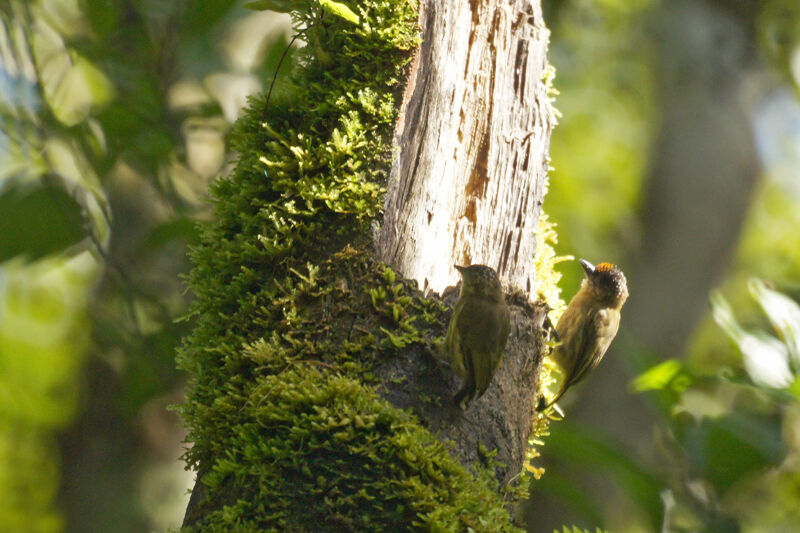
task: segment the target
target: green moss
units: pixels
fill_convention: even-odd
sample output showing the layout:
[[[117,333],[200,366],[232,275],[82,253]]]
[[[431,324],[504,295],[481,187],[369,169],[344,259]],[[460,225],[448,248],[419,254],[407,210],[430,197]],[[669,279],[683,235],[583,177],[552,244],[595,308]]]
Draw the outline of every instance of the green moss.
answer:
[[[369,258],[369,224],[381,211],[386,176],[391,162],[391,140],[403,74],[418,41],[416,6],[407,0],[346,2],[360,18],[360,25],[326,14],[312,1],[308,12],[292,14],[309,44],[300,65],[269,104],[256,97],[231,138],[241,158],[234,172],[210,189],[216,217],[203,231],[202,243],[193,250],[189,286],[197,296],[192,313],[197,325],[177,358],[190,377],[186,402],[180,407],[193,445],[186,453],[187,464],[202,471],[194,531],[280,531],[397,529],[443,531],[513,531],[490,466],[465,470],[414,415],[393,407],[381,397],[372,371],[376,364],[413,345],[430,352],[445,326],[445,308],[424,298],[389,268]]]
[[[398,529],[460,531],[485,519],[498,525],[494,528],[477,528],[500,530],[509,517],[501,507],[486,505],[498,499],[488,485],[476,480],[451,458],[443,446],[408,413],[390,406],[370,388],[333,370],[306,363],[291,366],[279,374],[265,377],[251,388],[238,422],[219,444],[226,452],[203,481],[211,490],[230,491],[233,484],[237,487],[237,499],[209,514],[202,531],[227,531],[233,519],[246,530],[309,531],[322,529],[333,531],[373,531],[394,523]]]

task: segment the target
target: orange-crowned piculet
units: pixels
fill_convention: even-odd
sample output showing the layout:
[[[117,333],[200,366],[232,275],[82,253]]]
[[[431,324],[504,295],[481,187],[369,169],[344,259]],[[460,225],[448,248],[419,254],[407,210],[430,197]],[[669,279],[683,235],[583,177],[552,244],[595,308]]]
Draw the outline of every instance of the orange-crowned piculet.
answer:
[[[579,259],[586,275],[578,291],[569,303],[567,309],[561,317],[556,327],[559,343],[550,355],[562,370],[563,380],[555,397],[549,402],[548,406],[556,402],[569,387],[579,382],[598,366],[619,328],[621,309],[629,295],[625,276],[617,266],[603,261],[596,266],[583,259]]]

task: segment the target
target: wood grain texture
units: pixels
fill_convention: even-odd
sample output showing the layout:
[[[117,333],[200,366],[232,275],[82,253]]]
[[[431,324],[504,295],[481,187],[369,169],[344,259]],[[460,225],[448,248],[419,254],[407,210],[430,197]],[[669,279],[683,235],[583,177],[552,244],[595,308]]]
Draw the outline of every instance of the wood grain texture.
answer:
[[[546,182],[550,133],[555,122],[543,77],[547,66],[546,53],[549,33],[545,27],[539,3],[526,0],[473,0],[469,2],[444,2],[428,0],[420,7],[423,41],[411,71],[396,137],[396,153],[388,188],[384,222],[378,236],[379,256],[407,277],[416,280],[422,289],[439,292],[459,279],[453,265],[486,264],[496,269],[506,286],[515,286],[531,296],[535,289],[532,261],[535,251],[535,231]]]

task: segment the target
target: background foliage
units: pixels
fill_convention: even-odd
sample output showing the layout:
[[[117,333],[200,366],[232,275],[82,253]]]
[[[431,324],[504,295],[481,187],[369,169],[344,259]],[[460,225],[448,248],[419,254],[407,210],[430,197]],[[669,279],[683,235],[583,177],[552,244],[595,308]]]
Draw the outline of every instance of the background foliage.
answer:
[[[528,530],[549,532],[566,524],[619,531],[683,530],[774,531],[797,523],[800,504],[797,320],[800,208],[800,107],[797,100],[800,12],[792,0],[766,2],[565,0],[545,3],[562,118],[552,142],[553,173],[545,208],[559,229],[560,253],[620,263],[629,275],[632,297],[619,339],[594,378],[564,401],[567,420],[554,424],[543,448],[546,475],[532,485]],[[288,41],[289,23],[275,14],[249,12],[233,1],[39,0],[3,2],[0,11],[0,398],[0,522],[15,531],[158,531],[179,524],[191,479],[178,460],[183,432],[166,406],[180,400],[182,376],[174,369],[175,348],[189,325],[179,320],[189,303],[178,276],[186,271],[185,246],[196,238],[193,221],[206,216],[205,193],[209,180],[228,172],[232,158],[226,137],[248,94],[267,88]],[[721,163],[705,171],[700,192],[685,185],[670,198],[678,210],[659,219],[654,194],[664,196],[668,162],[738,161],[753,151],[735,201],[720,201],[732,182]],[[670,119],[694,104],[689,98],[720,104],[705,123],[682,122],[685,137],[694,132],[720,147],[699,160],[675,142]],[[701,274],[697,301],[663,296],[648,284],[649,257],[673,244],[659,279],[674,294]],[[715,221],[727,219],[733,231],[716,239],[731,245],[710,265],[689,254],[691,237],[715,233]],[[568,298],[577,286],[581,269],[564,262],[564,293]],[[712,117],[742,114],[744,127],[718,126]],[[670,46],[676,34],[669,21],[699,37],[681,39],[689,48]],[[721,134],[734,128],[749,133],[733,142]],[[687,228],[677,224],[694,216],[701,222]],[[665,334],[672,313],[682,318]],[[685,58],[702,57],[698,71]]]
[[[530,531],[550,531],[564,523],[622,531],[789,531],[798,520],[797,448],[798,368],[792,354],[800,319],[795,302],[800,295],[797,228],[800,141],[797,69],[789,58],[797,55],[799,11],[793,2],[574,1],[546,2],[548,24],[553,32],[550,57],[558,72],[560,124],[553,135],[551,187],[545,206],[559,230],[560,253],[619,263],[627,272],[631,293],[618,338],[597,374],[572,398],[565,399],[566,421],[551,425],[552,434],[543,450],[546,472],[534,490],[527,512]],[[564,290],[568,298],[582,273],[566,263]],[[725,126],[717,117],[742,117]],[[727,168],[732,160],[742,170],[739,175]],[[747,136],[730,136],[731,128],[747,132]]]
[[[1,272],[0,367],[3,493],[0,523],[14,531],[120,531],[163,530],[180,522],[191,477],[177,460],[184,432],[166,406],[180,400],[182,384],[174,363],[175,349],[189,325],[175,320],[186,312],[188,300],[178,275],[186,271],[185,247],[195,239],[194,221],[204,216],[208,180],[225,172],[231,156],[226,145],[227,131],[250,94],[264,88],[287,44],[288,18],[249,13],[231,0],[160,2],[144,1],[44,0],[3,3],[0,36],[3,129],[0,141]]]

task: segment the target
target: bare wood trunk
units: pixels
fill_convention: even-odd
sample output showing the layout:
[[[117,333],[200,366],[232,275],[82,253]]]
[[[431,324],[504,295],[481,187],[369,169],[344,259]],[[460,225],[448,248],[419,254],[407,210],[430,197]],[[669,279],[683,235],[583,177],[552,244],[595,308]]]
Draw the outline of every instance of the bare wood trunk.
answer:
[[[544,82],[548,36],[538,1],[522,0],[502,1],[496,0],[453,1],[427,0],[421,8],[422,43],[409,81],[397,136],[398,152],[390,180],[384,222],[378,244],[381,257],[409,278],[416,279],[423,289],[440,292],[458,279],[453,264],[485,264],[495,268],[504,282],[531,295],[535,289],[532,261],[535,251],[535,230],[545,189],[550,134],[555,122]]]

